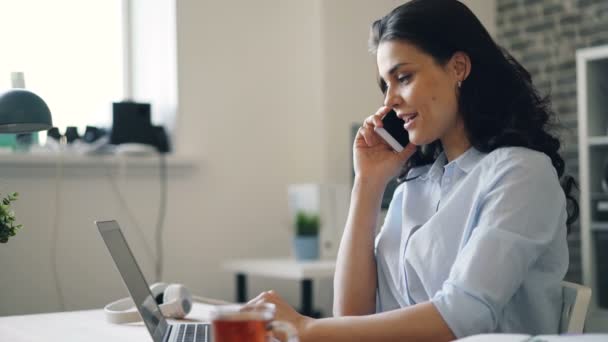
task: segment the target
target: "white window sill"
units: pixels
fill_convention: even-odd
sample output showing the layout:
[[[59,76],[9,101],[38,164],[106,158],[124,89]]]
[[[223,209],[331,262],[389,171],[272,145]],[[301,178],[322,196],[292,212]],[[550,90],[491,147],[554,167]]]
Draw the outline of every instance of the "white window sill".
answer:
[[[63,162],[64,166],[81,166],[88,167],[117,165],[126,164],[130,166],[147,167],[156,167],[159,163],[159,155],[147,155],[143,156],[137,155],[122,155],[118,154],[106,155],[85,155],[66,153],[47,152],[49,153],[12,153],[0,154],[0,166],[8,166],[39,167],[56,166],[57,163]],[[166,157],[167,165],[173,167],[194,167],[196,163],[194,159],[182,156],[168,154]]]
[[[70,153],[48,152],[46,153],[6,153],[0,154],[0,175],[9,175],[18,176],[22,174],[55,173],[57,169],[61,169],[65,173],[73,173],[93,175],[101,173],[114,172],[118,170],[134,171],[138,174],[150,172],[155,173],[161,167],[160,155],[122,155],[118,154],[108,155],[82,155]],[[199,167],[199,160],[191,157],[169,154],[165,156],[166,167],[169,174],[181,174],[195,172]]]

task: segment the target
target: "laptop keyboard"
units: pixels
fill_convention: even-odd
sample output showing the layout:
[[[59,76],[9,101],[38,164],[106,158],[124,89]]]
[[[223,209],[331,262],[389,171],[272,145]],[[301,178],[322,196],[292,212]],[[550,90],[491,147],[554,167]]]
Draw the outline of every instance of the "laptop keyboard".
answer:
[[[211,342],[211,333],[209,324],[180,324],[176,327],[178,327],[177,342]]]

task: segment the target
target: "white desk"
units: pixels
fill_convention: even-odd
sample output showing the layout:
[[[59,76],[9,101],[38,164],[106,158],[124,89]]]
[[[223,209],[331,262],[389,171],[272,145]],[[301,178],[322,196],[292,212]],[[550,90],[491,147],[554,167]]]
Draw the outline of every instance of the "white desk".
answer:
[[[122,325],[108,323],[105,318],[103,309],[93,310],[29,315],[0,317],[0,341],[21,342],[59,341],[66,342],[99,341],[127,342],[142,341],[148,342],[152,340],[147,330],[142,322]],[[211,306],[203,304],[195,303],[191,312],[186,320],[178,320],[182,322],[208,322],[209,314]],[[168,320],[172,322],[178,322],[177,320]]]
[[[80,342],[85,341],[98,342],[140,342],[148,342],[152,340],[143,323],[138,323],[123,325],[108,323],[105,319],[103,309],[94,310],[15,316],[0,317],[0,341],[21,342],[38,342],[47,341]],[[519,338],[515,335],[501,335],[491,334],[465,338],[464,341],[471,342],[518,342],[527,341],[528,338]],[[566,336],[546,338],[541,341],[570,342],[601,342],[608,341],[608,335],[581,335],[577,336]],[[188,320],[180,320],[180,322],[208,322],[210,306],[198,303],[194,303],[192,312],[188,316]],[[170,322],[178,322],[177,320],[170,320]]]
[[[333,278],[335,271],[335,261],[331,260],[299,261],[287,258],[281,259],[245,259],[228,261],[223,268],[236,274],[236,294],[235,298],[237,302],[244,302],[248,300],[247,289],[247,283],[246,276],[253,275],[284,279],[298,280],[301,284],[301,305],[300,312],[305,315],[310,316],[319,316],[313,309],[313,280],[328,278]]]

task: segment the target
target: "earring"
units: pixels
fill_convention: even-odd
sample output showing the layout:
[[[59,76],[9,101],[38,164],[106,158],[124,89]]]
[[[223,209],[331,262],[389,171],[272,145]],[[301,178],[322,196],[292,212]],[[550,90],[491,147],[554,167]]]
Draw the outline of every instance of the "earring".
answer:
[[[458,88],[461,88],[462,82],[463,81],[458,81],[457,84]]]

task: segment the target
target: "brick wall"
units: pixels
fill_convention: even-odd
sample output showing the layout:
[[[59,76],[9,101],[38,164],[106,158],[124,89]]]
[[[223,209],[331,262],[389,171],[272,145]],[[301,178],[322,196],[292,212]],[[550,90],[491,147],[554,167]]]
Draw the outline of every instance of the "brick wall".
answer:
[[[562,155],[566,159],[567,171],[578,179],[576,71],[575,51],[581,48],[608,44],[608,0],[496,0],[497,18],[496,41],[504,47],[531,73],[534,83],[543,94],[550,94],[554,110],[557,114],[559,122],[563,127],[559,132],[562,139]],[[571,265],[566,279],[581,282],[580,240],[579,227],[575,225],[569,237]]]

